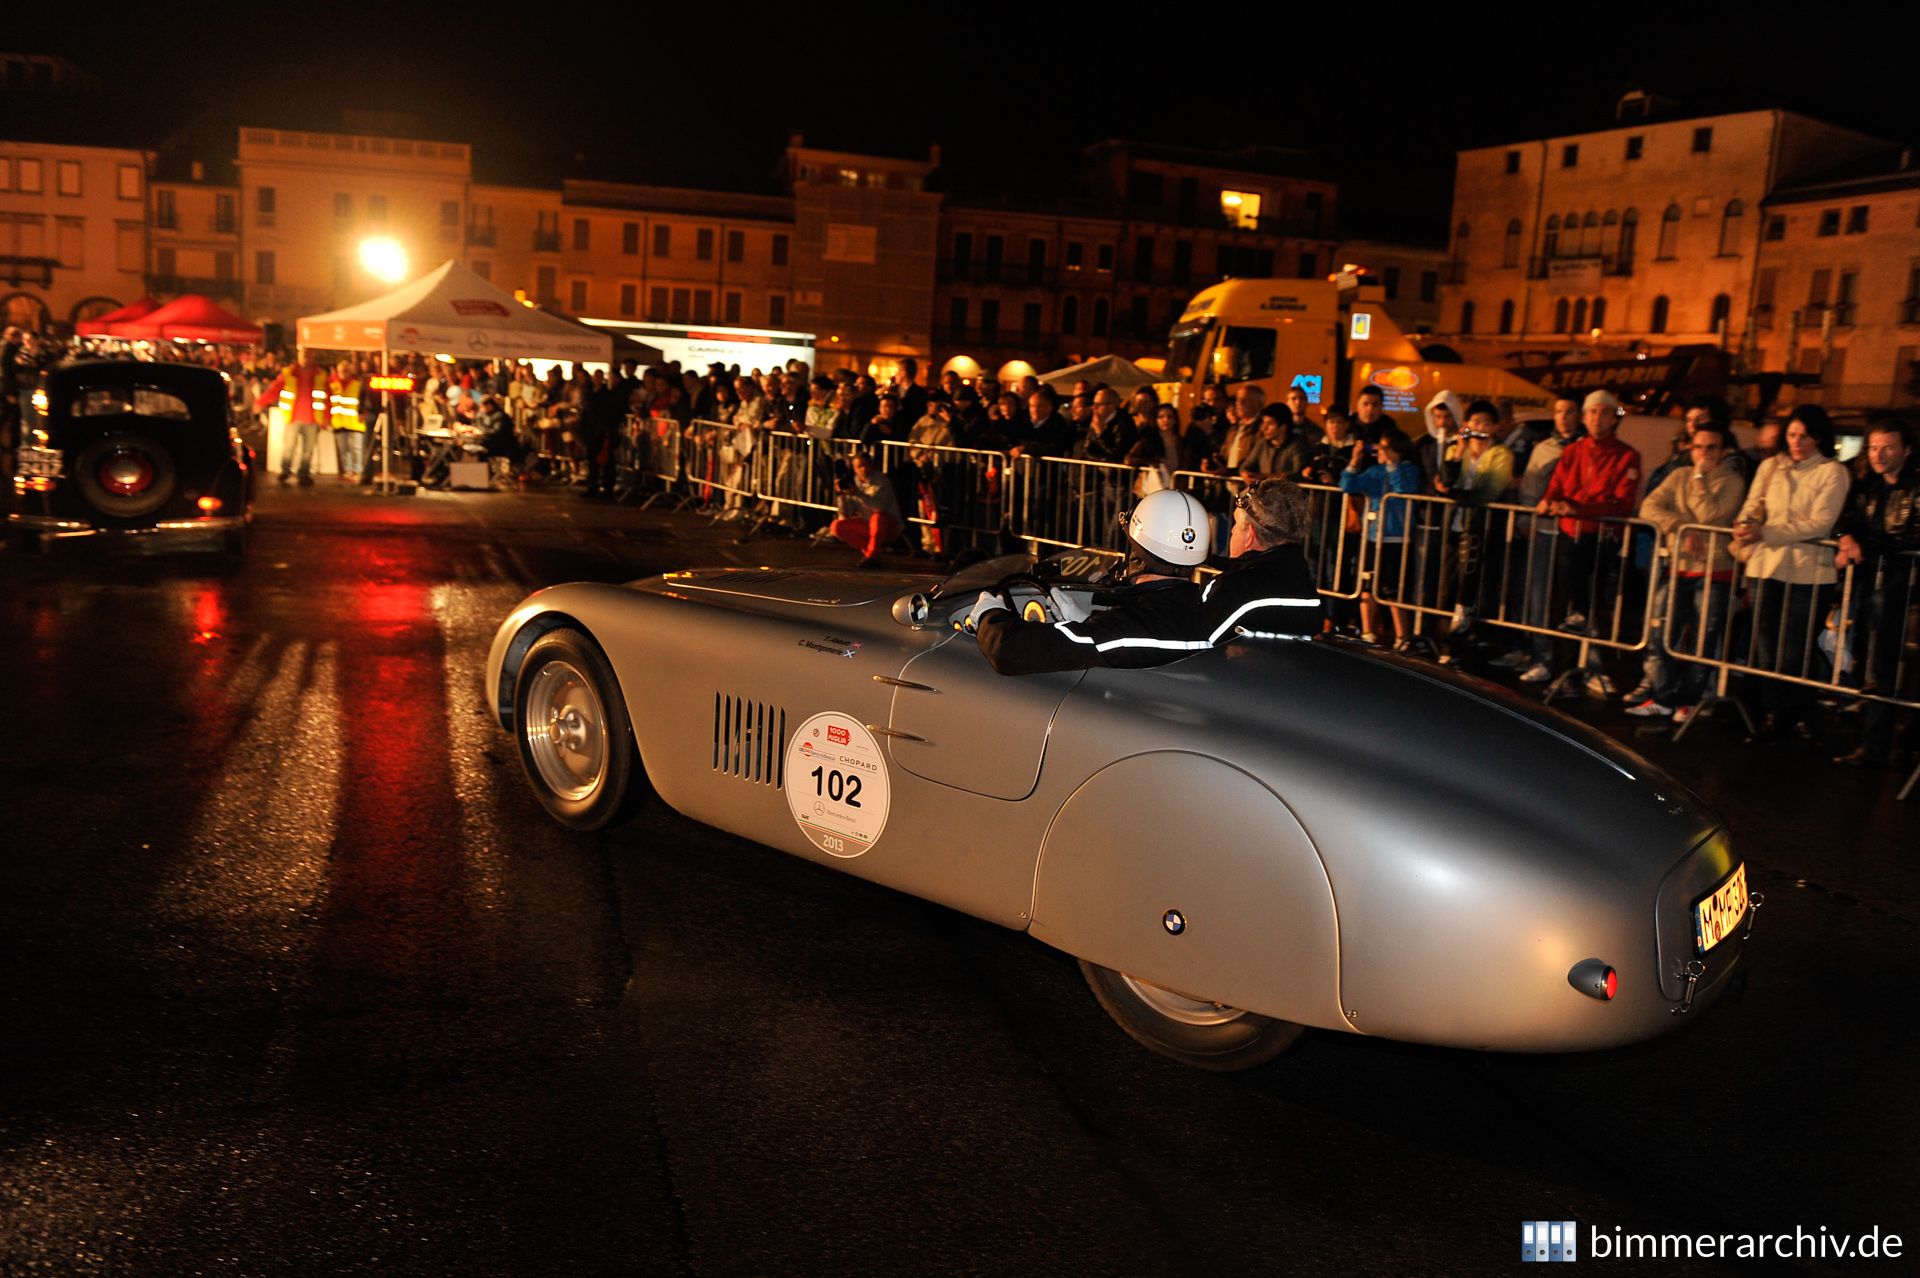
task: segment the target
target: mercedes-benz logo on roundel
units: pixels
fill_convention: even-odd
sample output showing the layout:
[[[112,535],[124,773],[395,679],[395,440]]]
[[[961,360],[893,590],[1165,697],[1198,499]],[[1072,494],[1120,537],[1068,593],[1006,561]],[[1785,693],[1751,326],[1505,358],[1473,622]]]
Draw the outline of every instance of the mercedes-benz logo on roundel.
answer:
[[[1194,543],[1197,535],[1196,531],[1193,527],[1189,526],[1183,529],[1182,538],[1184,544],[1190,545]]]

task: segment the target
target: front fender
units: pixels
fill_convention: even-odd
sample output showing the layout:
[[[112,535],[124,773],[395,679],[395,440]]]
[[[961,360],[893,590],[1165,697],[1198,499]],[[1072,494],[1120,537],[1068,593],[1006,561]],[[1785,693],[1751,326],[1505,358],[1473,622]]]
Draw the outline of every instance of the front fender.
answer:
[[[1036,871],[1031,932],[1037,939],[1071,954],[1185,994],[1306,1025],[1351,1030],[1339,1007],[1339,925],[1330,881],[1316,847],[1284,801],[1243,771],[1198,754],[1168,751],[1135,755],[1103,768],[1073,791],[1049,827]],[[1166,925],[1169,910],[1182,922],[1177,932]]]

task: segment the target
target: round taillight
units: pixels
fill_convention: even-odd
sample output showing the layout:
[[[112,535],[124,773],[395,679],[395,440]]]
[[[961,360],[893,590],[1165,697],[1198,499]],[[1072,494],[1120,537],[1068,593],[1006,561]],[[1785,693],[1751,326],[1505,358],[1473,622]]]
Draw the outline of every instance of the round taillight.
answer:
[[[197,503],[199,510],[209,513],[217,512],[221,507],[223,503],[217,496],[201,496]]]
[[[1609,1001],[1614,998],[1618,988],[1618,977],[1614,968],[1597,958],[1590,958],[1575,965],[1568,974],[1569,984],[1581,993],[1600,1001]]]

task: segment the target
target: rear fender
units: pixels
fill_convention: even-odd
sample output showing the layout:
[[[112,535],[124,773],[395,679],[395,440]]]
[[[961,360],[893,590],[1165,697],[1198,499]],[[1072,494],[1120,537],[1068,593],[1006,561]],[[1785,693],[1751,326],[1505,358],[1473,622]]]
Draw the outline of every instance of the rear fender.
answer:
[[[1284,802],[1256,779],[1219,761],[1189,752],[1158,752],[1128,757],[1101,770],[1070,794],[1045,836],[1036,873],[1031,933],[1067,953],[1182,993],[1306,1025],[1350,1030],[1339,1003],[1339,935],[1333,890],[1314,843]]]

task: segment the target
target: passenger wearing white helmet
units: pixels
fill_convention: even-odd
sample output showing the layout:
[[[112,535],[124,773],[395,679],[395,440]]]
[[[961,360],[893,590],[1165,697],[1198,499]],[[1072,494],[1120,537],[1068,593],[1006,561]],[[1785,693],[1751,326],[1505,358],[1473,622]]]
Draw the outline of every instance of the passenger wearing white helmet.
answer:
[[[983,592],[968,619],[985,656],[999,674],[1016,674],[1104,667],[1137,668],[1162,665],[1238,638],[1309,638],[1320,629],[1320,601],[1300,546],[1308,523],[1305,495],[1289,480],[1270,478],[1248,488],[1236,501],[1231,564],[1202,589],[1190,581],[1191,572],[1206,561],[1210,524],[1208,513],[1189,492],[1167,489],[1142,499],[1127,521],[1130,546],[1126,583],[1093,597],[1098,610],[1083,619],[1026,620],[1014,615],[997,595]]]

